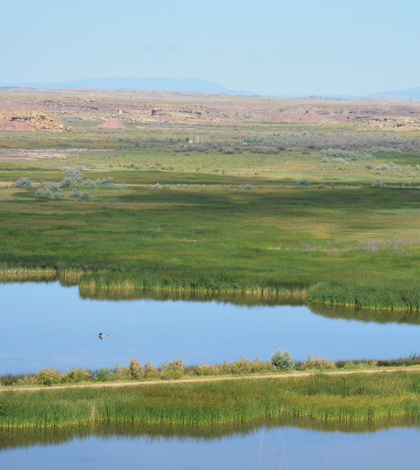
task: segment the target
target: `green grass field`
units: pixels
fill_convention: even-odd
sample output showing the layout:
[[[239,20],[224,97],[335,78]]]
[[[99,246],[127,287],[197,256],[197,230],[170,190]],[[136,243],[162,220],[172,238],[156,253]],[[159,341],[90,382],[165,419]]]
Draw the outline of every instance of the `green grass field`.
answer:
[[[81,127],[76,134],[2,135],[0,156],[17,148],[40,149],[53,153],[49,157],[27,162],[10,158],[0,162],[0,268],[3,274],[16,275],[39,273],[74,277],[83,289],[153,289],[210,293],[240,293],[263,294],[353,306],[419,310],[420,294],[417,288],[420,240],[419,194],[420,174],[416,135],[390,140],[387,135],[354,133],[353,125],[308,132],[296,125],[252,125],[247,126],[204,126],[196,130],[202,137],[202,145],[185,146],[186,130],[145,129],[101,134]],[[47,182],[60,182],[64,175],[62,166],[74,167],[79,164],[85,165],[84,178],[94,179],[112,176],[117,183],[112,186],[82,186],[66,188],[62,200],[35,195],[35,190]],[[383,138],[391,150],[372,153],[374,159],[349,161],[344,165],[325,158],[319,148],[325,145],[359,145],[364,152],[382,143]],[[91,201],[72,200],[68,198],[72,189],[89,192]],[[21,177],[29,177],[36,185],[31,189],[20,189],[12,186]],[[72,139],[79,140],[70,153],[55,154]],[[391,162],[400,169],[376,170],[377,166]],[[296,183],[302,178],[310,180],[310,187],[298,187]],[[378,178],[383,184],[382,188],[373,186]],[[105,141],[111,142],[115,148],[105,148]]]
[[[263,418],[275,418],[284,416],[303,417],[325,421],[361,421],[396,418],[411,418],[417,421],[420,417],[420,372],[396,372],[370,375],[358,374],[346,376],[331,376],[317,375],[284,379],[239,380],[232,382],[187,383],[107,388],[88,388],[53,390],[6,392],[0,393],[0,427],[47,427],[89,423],[98,421],[135,423],[197,425],[212,425],[233,422],[248,422]]]

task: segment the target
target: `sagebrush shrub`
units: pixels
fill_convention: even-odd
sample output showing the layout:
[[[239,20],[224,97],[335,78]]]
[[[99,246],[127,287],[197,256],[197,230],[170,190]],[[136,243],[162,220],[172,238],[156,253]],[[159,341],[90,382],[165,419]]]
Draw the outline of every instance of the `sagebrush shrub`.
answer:
[[[73,189],[69,195],[68,197],[71,198],[75,198],[77,199],[81,197],[81,193],[78,191],[79,190]]]
[[[103,367],[99,369],[98,369],[94,375],[93,373],[92,379],[94,382],[98,382],[113,381],[115,378],[115,371],[111,369],[108,367]]]
[[[51,196],[52,194],[52,193],[49,189],[43,188],[39,188],[35,191],[35,195],[40,196]]]
[[[69,169],[66,173],[66,175],[60,184],[60,188],[66,188],[72,185],[82,184],[83,180],[83,175],[81,171]]]
[[[277,370],[282,371],[292,371],[295,367],[295,362],[291,353],[287,350],[283,352],[279,349],[279,350],[275,351],[271,357],[270,362],[275,366]]]
[[[25,177],[20,177],[16,183],[17,187],[22,188],[31,188],[33,187],[33,183],[32,182],[29,178]]]
[[[51,191],[58,191],[60,189],[60,185],[57,183],[53,182],[49,182],[45,184],[44,189],[47,189]]]
[[[59,199],[64,197],[63,193],[59,191],[59,192],[54,193],[54,197],[55,199]]]
[[[297,186],[301,186],[306,187],[310,186],[310,183],[308,179],[302,179],[297,182]]]
[[[90,193],[85,193],[87,192],[83,193],[82,193],[80,197],[81,200],[91,200],[91,198],[89,194]]]

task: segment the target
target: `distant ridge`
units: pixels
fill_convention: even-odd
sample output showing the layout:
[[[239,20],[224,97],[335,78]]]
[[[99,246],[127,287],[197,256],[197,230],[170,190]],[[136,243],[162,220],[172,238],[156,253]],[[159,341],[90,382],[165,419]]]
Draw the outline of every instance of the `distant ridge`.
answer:
[[[418,88],[413,88],[402,90],[385,92],[372,94],[364,97],[366,98],[379,99],[420,99],[420,87],[416,87]]]
[[[255,93],[231,90],[210,81],[199,79],[178,79],[151,77],[139,78],[133,77],[129,78],[113,77],[100,79],[94,78],[66,82],[44,83],[14,83],[0,84],[0,86],[9,87],[24,87],[53,89],[68,88],[89,88],[112,89],[154,90],[159,91],[188,92],[194,92],[211,94],[220,93],[242,96],[257,96]]]
[[[328,95],[324,96],[325,98],[336,99],[385,99],[383,100],[392,99],[397,99],[402,100],[413,99],[417,100],[420,99],[420,88],[411,88],[409,89],[375,93],[367,95],[362,95],[357,96],[353,95]]]

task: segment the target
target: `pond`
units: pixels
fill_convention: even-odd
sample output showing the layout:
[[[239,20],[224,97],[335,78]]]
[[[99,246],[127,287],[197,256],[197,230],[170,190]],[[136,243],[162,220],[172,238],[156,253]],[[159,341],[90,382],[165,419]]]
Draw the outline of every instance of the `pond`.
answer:
[[[388,470],[399,468],[406,470],[417,469],[420,456],[420,429],[411,423],[397,423],[392,429],[387,425],[370,429],[362,426],[358,429],[335,423],[330,426],[323,424],[314,429],[309,422],[294,420],[283,422],[220,428],[206,430],[182,428],[124,426],[96,425],[92,428],[70,428],[51,430],[0,431],[0,467],[10,470],[20,470],[27,467],[33,470],[57,469],[66,470],[81,468],[108,470],[118,468],[129,469],[202,470],[235,470],[275,469],[306,470],[370,470],[375,469]]]
[[[361,312],[295,305],[278,305],[273,301],[267,300],[258,305],[258,299],[233,298],[226,302],[205,298],[194,301],[166,298],[152,293],[139,293],[140,299],[104,299],[104,293],[80,293],[77,286],[64,286],[56,281],[45,283],[0,283],[0,374],[33,372],[45,367],[55,367],[66,371],[74,366],[94,369],[103,366],[113,367],[116,363],[125,364],[132,358],[156,363],[181,358],[188,364],[209,363],[234,360],[243,355],[249,359],[257,356],[266,361],[276,349],[289,349],[296,359],[303,360],[308,354],[335,359],[377,358],[382,359],[407,356],[420,350],[420,328],[418,314],[396,313]],[[98,332],[115,336],[99,340]]]

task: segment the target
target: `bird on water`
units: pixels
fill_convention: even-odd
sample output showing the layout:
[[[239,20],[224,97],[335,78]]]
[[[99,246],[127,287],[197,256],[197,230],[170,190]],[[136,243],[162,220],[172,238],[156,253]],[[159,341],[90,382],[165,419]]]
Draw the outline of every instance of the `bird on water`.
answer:
[[[104,337],[116,337],[113,335],[103,335],[103,334],[101,331],[98,336],[101,341],[103,338]]]

